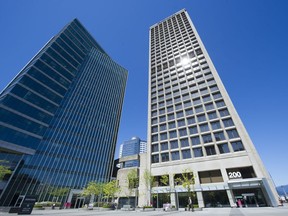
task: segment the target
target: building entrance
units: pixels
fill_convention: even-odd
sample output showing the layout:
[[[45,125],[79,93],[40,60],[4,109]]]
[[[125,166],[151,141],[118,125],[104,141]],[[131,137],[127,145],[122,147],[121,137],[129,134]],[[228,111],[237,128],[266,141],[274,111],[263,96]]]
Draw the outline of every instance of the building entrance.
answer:
[[[262,207],[267,206],[267,203],[263,194],[262,190],[259,188],[253,188],[248,189],[234,189],[233,192],[236,204],[237,204],[237,207]]]

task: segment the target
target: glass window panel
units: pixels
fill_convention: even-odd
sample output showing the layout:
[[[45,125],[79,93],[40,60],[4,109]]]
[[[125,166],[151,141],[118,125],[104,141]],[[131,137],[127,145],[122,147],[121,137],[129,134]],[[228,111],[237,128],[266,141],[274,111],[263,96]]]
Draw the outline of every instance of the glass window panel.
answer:
[[[195,148],[193,149],[194,155],[194,157],[202,157],[203,155],[203,151],[201,147],[199,148]]]

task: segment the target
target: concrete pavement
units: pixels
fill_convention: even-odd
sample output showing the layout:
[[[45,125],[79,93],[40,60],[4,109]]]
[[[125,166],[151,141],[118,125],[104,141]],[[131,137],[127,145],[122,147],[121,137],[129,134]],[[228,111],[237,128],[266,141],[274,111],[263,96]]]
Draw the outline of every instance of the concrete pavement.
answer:
[[[283,207],[279,207],[273,208],[269,207],[257,208],[207,208],[202,211],[191,212],[181,211],[170,211],[166,212],[161,210],[157,211],[126,211],[117,210],[115,211],[102,211],[96,210],[78,209],[74,209],[52,210],[53,209],[45,210],[33,210],[31,215],[36,216],[46,216],[44,215],[50,216],[52,215],[63,216],[108,216],[113,215],[118,216],[130,216],[128,215],[135,216],[152,216],[156,215],[163,216],[185,216],[189,215],[200,216],[208,216],[212,215],[225,216],[288,216],[288,206],[286,205]],[[12,214],[0,212],[0,216],[12,216],[18,214]]]

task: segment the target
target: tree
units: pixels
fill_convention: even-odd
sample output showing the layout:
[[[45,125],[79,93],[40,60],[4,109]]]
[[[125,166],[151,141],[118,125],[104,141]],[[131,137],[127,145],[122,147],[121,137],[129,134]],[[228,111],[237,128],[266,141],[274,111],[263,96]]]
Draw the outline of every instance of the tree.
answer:
[[[128,202],[130,205],[130,197],[132,194],[133,189],[134,189],[138,187],[139,181],[138,174],[136,169],[133,169],[129,171],[127,175],[128,191],[129,191],[128,198]],[[136,199],[137,201],[137,198]]]
[[[112,198],[112,201],[114,201],[115,194],[120,191],[120,189],[117,184],[117,181],[115,180],[113,180],[103,185],[103,189],[104,195],[108,198],[107,201],[108,203],[108,199],[111,198]]]
[[[188,169],[184,169],[181,174],[181,177],[176,178],[175,181],[177,183],[181,184],[188,192],[189,195],[190,193],[193,198],[195,197],[194,190],[192,190],[194,187],[195,181],[195,177],[192,170]]]
[[[63,197],[63,196],[67,195],[67,194],[69,190],[69,188],[65,188],[66,187],[62,188],[52,188],[51,193],[50,191],[50,195],[51,195],[57,198],[56,201],[57,203],[59,198],[59,197]]]
[[[148,170],[146,168],[143,174],[144,181],[147,193],[147,206],[151,205],[150,204],[150,201],[151,199],[149,191],[151,190],[152,185],[154,181],[154,176],[152,176],[151,172]]]
[[[8,163],[8,161],[0,160],[1,165],[0,166],[0,180],[3,180],[4,176],[8,174],[11,174],[12,172],[9,168],[8,166],[2,165],[3,164]]]
[[[87,196],[91,196],[91,199],[92,199],[93,196],[98,196],[98,205],[99,203],[99,196],[101,196],[103,192],[103,183],[99,183],[94,181],[92,181],[88,183],[87,187],[83,189],[82,195]],[[93,200],[89,200],[91,201]]]

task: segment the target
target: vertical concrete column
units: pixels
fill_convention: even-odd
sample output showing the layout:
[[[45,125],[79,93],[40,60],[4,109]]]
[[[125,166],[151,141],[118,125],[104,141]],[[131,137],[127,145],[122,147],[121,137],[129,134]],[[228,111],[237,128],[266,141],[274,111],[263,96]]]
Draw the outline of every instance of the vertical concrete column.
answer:
[[[199,208],[203,208],[204,206],[204,202],[202,192],[196,192],[198,202]]]
[[[236,206],[236,205],[235,201],[233,197],[233,193],[231,189],[228,189],[226,190],[230,205],[232,207]]]

